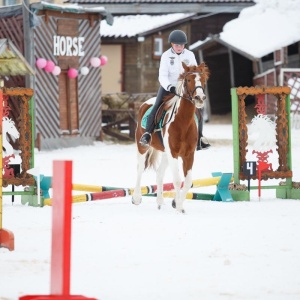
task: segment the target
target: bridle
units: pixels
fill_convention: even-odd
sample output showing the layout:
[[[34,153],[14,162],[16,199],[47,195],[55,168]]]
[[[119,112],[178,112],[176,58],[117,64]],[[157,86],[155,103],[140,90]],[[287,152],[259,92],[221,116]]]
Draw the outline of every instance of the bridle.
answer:
[[[183,99],[190,101],[193,105],[195,105],[193,95],[195,91],[199,88],[201,88],[204,94],[204,89],[201,85],[197,86],[193,89],[192,93],[191,93],[187,91],[188,97],[184,97],[182,92],[180,96],[180,94],[174,93],[174,94],[180,98]],[[176,109],[176,105],[173,105],[173,108],[170,114],[170,116],[168,120],[162,127],[164,127],[171,121],[172,117],[174,114],[177,108]],[[184,82],[184,87],[186,87],[186,79],[187,75],[194,74],[199,74],[199,72],[187,72],[184,77],[182,81]],[[201,76],[201,73],[200,74]]]
[[[182,95],[175,93],[175,95],[183,99],[187,100],[191,102],[193,102],[194,98],[193,99],[193,95],[198,88],[201,88],[204,94],[204,88],[200,85],[199,85],[195,87],[192,92],[189,92],[186,88],[186,91],[188,95],[188,97],[183,97],[183,93]],[[201,73],[197,72],[186,72],[188,73],[184,74],[183,83],[184,81],[184,85],[185,89],[187,86],[186,82],[186,78],[188,75],[195,74],[200,74],[201,76]]]

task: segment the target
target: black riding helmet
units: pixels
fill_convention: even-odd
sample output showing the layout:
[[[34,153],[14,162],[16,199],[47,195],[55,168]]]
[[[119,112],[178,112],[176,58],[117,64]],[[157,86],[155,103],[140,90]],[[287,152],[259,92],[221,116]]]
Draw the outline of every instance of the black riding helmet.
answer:
[[[178,44],[187,44],[187,37],[185,33],[183,31],[179,30],[175,30],[170,33],[168,40],[169,43]]]

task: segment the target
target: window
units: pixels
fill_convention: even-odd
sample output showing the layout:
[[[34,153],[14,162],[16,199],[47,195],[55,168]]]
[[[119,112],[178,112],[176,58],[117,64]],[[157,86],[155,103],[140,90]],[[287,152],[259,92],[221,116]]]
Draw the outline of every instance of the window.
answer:
[[[153,59],[160,59],[161,56],[163,52],[163,38],[159,36],[154,36],[153,39]]]

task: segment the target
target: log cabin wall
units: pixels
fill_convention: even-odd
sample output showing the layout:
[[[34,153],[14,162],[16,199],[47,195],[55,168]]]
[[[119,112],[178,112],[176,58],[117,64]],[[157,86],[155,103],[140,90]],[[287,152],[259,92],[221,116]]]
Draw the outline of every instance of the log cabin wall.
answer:
[[[124,65],[123,69],[124,71],[124,76],[122,76],[124,92],[133,93],[152,93],[157,91],[159,87],[158,76],[160,57],[153,57],[154,37],[161,37],[163,41],[163,51],[166,51],[170,46],[168,42],[169,33],[176,29],[182,30],[187,33],[189,38],[190,32],[190,23],[185,24],[181,25],[154,33],[145,37],[144,41],[140,42],[136,40],[131,39],[119,41],[123,44],[124,52],[124,57],[123,61]],[[102,44],[111,44],[110,39],[104,38],[102,40]]]

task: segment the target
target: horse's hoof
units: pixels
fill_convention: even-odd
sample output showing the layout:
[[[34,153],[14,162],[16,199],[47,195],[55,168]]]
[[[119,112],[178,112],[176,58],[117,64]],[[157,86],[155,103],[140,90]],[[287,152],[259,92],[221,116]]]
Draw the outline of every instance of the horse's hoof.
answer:
[[[132,197],[132,204],[137,205],[139,205],[140,204],[142,200],[141,199],[137,202],[136,203]]]
[[[174,198],[172,202],[172,206],[175,210],[176,206],[176,203]]]

